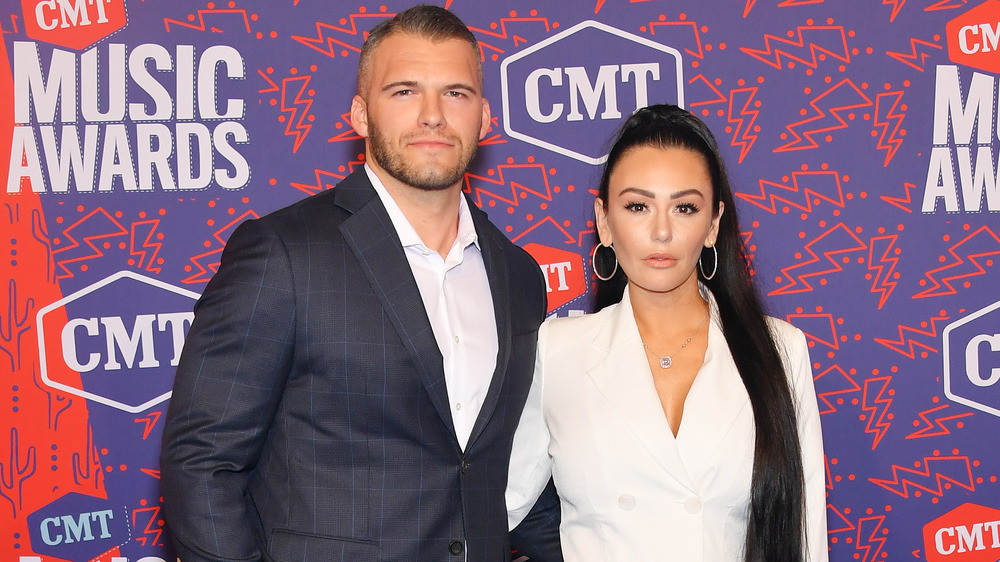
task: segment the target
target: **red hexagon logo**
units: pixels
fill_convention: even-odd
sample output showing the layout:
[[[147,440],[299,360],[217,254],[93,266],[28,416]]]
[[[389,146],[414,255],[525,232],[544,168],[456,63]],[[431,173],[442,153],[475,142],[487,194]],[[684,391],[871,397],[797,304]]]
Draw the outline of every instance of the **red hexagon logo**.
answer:
[[[949,58],[953,62],[994,73],[1000,74],[1000,6],[1000,0],[988,0],[946,23],[946,30]]]
[[[925,524],[923,528],[924,549],[927,562],[994,562],[1000,558],[1000,510],[972,503],[966,503]]]
[[[586,288],[583,259],[578,253],[559,249],[535,243],[529,243],[523,247],[539,264],[546,283],[548,302],[548,313],[585,294]]]
[[[26,34],[33,39],[73,49],[83,49],[104,38],[124,27],[127,23],[125,0],[22,0],[23,19]]]

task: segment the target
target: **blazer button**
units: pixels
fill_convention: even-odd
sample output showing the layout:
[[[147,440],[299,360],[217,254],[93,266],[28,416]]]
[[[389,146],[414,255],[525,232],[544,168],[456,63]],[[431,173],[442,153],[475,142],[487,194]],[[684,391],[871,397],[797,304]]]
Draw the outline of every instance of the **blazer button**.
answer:
[[[626,510],[631,510],[635,507],[636,501],[635,497],[630,494],[622,494],[618,499],[618,504],[621,509]]]
[[[462,555],[464,548],[462,542],[456,540],[449,543],[449,551],[452,555],[457,556]]]
[[[465,474],[469,466],[469,464],[467,460],[463,458],[460,462],[460,469],[461,473]]]
[[[684,507],[686,512],[690,514],[696,514],[700,512],[702,508],[702,502],[700,498],[696,496],[691,496],[686,499],[684,503]]]

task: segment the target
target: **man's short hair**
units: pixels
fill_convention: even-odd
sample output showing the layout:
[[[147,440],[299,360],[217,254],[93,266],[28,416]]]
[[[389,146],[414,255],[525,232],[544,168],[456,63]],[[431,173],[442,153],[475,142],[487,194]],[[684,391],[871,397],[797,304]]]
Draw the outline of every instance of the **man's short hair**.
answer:
[[[408,9],[387,20],[382,21],[371,30],[361,49],[358,71],[358,90],[360,94],[369,74],[373,54],[382,41],[393,34],[406,33],[436,42],[454,39],[463,40],[469,44],[475,56],[481,87],[483,78],[483,67],[477,39],[463,22],[450,11],[438,6],[422,4]]]

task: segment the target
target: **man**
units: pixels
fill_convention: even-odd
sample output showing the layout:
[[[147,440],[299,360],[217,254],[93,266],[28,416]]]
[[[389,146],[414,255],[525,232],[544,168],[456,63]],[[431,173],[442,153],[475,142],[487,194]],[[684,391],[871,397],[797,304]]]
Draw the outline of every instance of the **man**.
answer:
[[[165,512],[182,561],[223,560],[328,561],[455,560],[508,562],[509,558],[504,497],[511,443],[532,377],[537,329],[545,314],[545,290],[538,265],[509,241],[461,193],[463,175],[489,125],[491,109],[482,94],[482,67],[476,40],[460,20],[440,7],[417,6],[373,28],[362,50],[351,120],[366,146],[366,165],[329,191],[240,226],[230,237],[219,270],[200,298],[178,371],[164,432],[161,470]]]

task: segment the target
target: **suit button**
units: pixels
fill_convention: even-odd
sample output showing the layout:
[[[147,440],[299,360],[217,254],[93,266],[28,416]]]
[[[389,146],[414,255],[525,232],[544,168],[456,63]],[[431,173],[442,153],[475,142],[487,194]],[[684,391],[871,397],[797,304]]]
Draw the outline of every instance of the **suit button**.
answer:
[[[635,497],[630,494],[622,494],[618,499],[618,504],[621,509],[626,510],[632,510],[635,506],[636,501]]]
[[[469,466],[469,464],[467,460],[463,458],[460,463],[460,469],[461,473],[465,474]]]
[[[456,540],[449,543],[449,551],[452,555],[457,556],[462,555],[464,548],[462,542]]]
[[[700,498],[696,496],[691,496],[685,500],[684,507],[686,512],[690,514],[696,514],[700,512],[702,508],[702,502]]]

